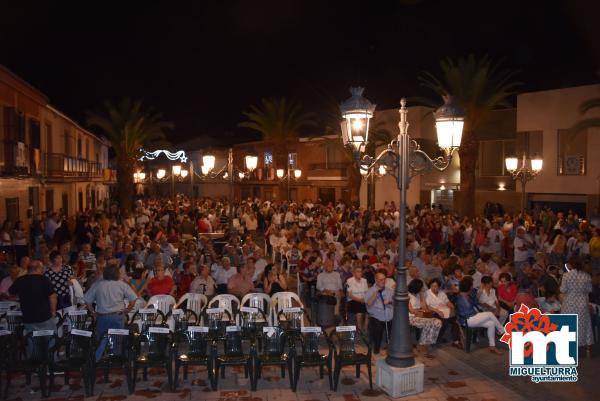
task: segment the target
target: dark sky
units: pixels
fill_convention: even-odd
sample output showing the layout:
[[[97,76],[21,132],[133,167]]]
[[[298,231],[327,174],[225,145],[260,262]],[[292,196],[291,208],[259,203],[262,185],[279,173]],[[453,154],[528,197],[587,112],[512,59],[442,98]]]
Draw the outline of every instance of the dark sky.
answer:
[[[233,132],[236,138],[248,138],[247,133],[237,127],[242,111],[263,97],[286,96],[298,99],[308,111],[320,112],[332,100],[341,101],[348,97],[347,87],[359,83],[367,88],[365,95],[381,108],[396,107],[400,97],[434,96],[419,85],[417,78],[423,70],[438,72],[440,58],[472,53],[505,59],[505,66],[518,70],[523,92],[598,82],[599,58],[598,2],[591,0],[551,1],[515,0],[469,2],[452,0],[356,1],[256,1],[201,1],[137,2],[126,0],[115,2],[35,2],[3,1],[0,28],[0,62],[48,95],[53,105],[82,122],[85,110],[96,107],[105,99],[118,99],[126,95],[144,100],[146,104],[163,112],[166,119],[175,123],[174,142],[205,134],[221,138],[225,132]]]

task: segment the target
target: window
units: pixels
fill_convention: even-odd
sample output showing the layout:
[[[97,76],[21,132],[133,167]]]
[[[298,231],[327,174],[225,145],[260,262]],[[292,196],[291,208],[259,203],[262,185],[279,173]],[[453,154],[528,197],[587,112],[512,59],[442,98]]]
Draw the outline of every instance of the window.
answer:
[[[478,165],[480,177],[495,177],[508,175],[505,169],[505,158],[515,154],[515,140],[481,140],[479,148],[479,163]]]
[[[69,131],[65,130],[64,133],[64,153],[66,156],[70,156],[71,154],[71,150],[70,135]]]
[[[587,147],[587,130],[576,132],[569,129],[558,130],[557,136],[558,147],[557,172],[560,175],[586,175]]]
[[[293,169],[297,168],[297,153],[289,153],[288,156],[288,162],[289,166]]]
[[[7,220],[13,223],[17,222],[16,221],[20,220],[19,215],[19,198],[14,197],[16,198],[5,198],[6,216]]]
[[[264,154],[264,163],[265,167],[272,167],[273,161],[273,155],[271,151],[265,151]]]
[[[20,112],[18,112],[17,123],[17,141],[20,142],[25,143],[26,132],[25,131],[25,118],[24,113]]]
[[[81,138],[78,138],[77,141],[77,156],[80,160],[83,156],[82,154],[83,150],[82,146],[82,142]]]
[[[344,161],[342,152],[338,144],[328,144],[326,148],[326,164],[327,168],[337,168],[336,165],[340,165]]]
[[[521,158],[524,153],[528,159],[534,156],[543,156],[543,131],[528,131],[526,132],[521,132],[517,133],[516,140],[516,152],[515,156]]]
[[[29,119],[29,126],[31,142],[31,148],[34,149],[41,149],[41,137],[40,126],[39,122],[33,119]]]
[[[46,136],[46,147],[47,153],[51,153],[53,152],[52,135],[52,126],[49,124],[45,124]]]

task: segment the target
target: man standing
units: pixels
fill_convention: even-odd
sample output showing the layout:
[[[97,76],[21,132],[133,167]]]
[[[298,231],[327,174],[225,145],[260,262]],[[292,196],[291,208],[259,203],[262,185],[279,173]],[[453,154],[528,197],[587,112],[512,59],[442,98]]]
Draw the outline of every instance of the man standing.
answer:
[[[368,325],[370,338],[373,345],[373,350],[374,354],[378,354],[380,350],[383,334],[386,331],[386,338],[389,344],[389,339],[393,314],[393,290],[385,286],[386,278],[385,273],[379,272],[375,274],[375,284],[367,290],[365,296],[367,312],[369,316],[369,323]]]
[[[84,299],[89,310],[96,314],[96,336],[97,340],[101,340],[103,336],[107,333],[109,329],[120,329],[124,328],[126,315],[133,307],[137,298],[136,294],[130,286],[120,279],[120,271],[118,265],[110,264],[104,269],[103,276],[103,280],[96,282],[85,294]],[[105,347],[105,343],[101,343],[96,352],[96,357],[97,361],[101,357]],[[95,312],[93,306],[94,301],[96,304]],[[124,301],[129,302],[126,308]]]
[[[52,284],[48,278],[44,276],[44,268],[41,261],[35,260],[28,266],[28,274],[24,276],[18,277],[9,289],[9,294],[18,296],[22,311],[25,333],[38,330],[56,330],[55,316],[57,301],[57,295],[53,290]]]
[[[524,276],[524,271],[528,264],[529,248],[533,246],[533,245],[528,239],[526,235],[526,231],[524,227],[520,226],[517,229],[517,235],[513,242],[514,248],[514,264],[515,270],[517,274],[517,281],[519,282]]]

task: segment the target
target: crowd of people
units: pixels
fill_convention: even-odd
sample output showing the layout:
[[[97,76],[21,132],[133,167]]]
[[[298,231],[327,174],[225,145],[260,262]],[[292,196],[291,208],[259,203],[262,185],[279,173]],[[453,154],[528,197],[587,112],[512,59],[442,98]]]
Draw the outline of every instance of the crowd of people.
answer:
[[[335,321],[353,324],[369,335],[374,353],[378,354],[391,332],[398,251],[399,211],[392,201],[379,210],[366,210],[342,204],[325,204],[309,201],[296,203],[249,200],[231,205],[220,199],[189,199],[180,195],[174,199],[139,199],[133,212],[120,212],[115,205],[105,210],[89,210],[70,219],[60,211],[39,215],[25,229],[22,222],[4,222],[0,231],[0,299],[20,301],[26,331],[54,328],[56,311],[78,303],[86,303],[97,316],[97,334],[100,338],[109,328],[123,328],[125,315],[134,305],[136,299],[165,294],[178,298],[189,292],[212,296],[227,293],[240,297],[251,292],[277,293],[296,289],[309,306],[316,299],[334,303]],[[490,203],[479,216],[458,216],[436,205],[416,206],[407,214],[406,260],[410,323],[418,333],[418,348],[429,357],[432,346],[446,342],[461,348],[466,327],[484,327],[490,351],[497,354],[496,342],[510,313],[525,305],[550,313],[577,313],[579,345],[588,348],[594,343],[593,329],[598,323],[597,307],[600,303],[600,234],[597,213],[586,220],[569,211],[536,210],[531,213],[513,215]]]

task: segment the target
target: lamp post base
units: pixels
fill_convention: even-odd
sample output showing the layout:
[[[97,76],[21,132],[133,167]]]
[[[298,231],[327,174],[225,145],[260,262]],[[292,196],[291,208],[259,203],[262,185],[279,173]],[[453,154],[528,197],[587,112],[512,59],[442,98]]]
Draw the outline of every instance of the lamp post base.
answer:
[[[402,397],[423,392],[424,384],[424,363],[415,363],[413,366],[405,368],[398,368],[387,364],[384,358],[379,358],[376,363],[377,374],[376,381],[377,386],[384,390],[389,397],[396,398]]]

